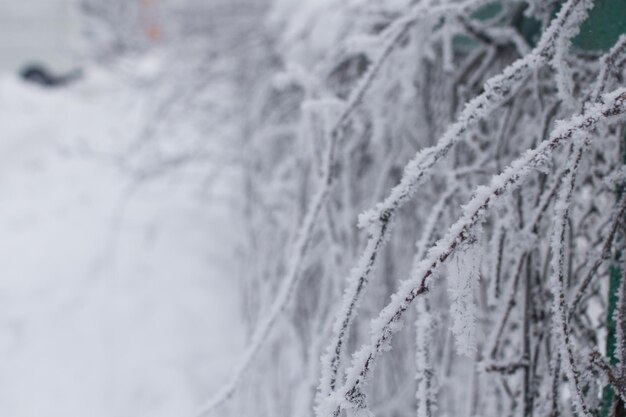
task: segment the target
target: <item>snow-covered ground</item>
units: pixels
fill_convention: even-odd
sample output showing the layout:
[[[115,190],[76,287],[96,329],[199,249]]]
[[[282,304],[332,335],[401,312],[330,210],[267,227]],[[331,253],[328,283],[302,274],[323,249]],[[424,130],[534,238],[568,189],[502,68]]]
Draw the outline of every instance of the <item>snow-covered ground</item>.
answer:
[[[141,102],[114,77],[96,72],[70,89],[46,90],[20,82],[11,75],[0,76],[0,415],[15,417],[154,417],[185,416],[210,395],[230,370],[242,346],[236,295],[234,246],[237,235],[228,201],[228,174],[207,190],[197,168],[186,173],[182,171],[137,184],[119,165],[113,155],[124,147],[140,122]]]

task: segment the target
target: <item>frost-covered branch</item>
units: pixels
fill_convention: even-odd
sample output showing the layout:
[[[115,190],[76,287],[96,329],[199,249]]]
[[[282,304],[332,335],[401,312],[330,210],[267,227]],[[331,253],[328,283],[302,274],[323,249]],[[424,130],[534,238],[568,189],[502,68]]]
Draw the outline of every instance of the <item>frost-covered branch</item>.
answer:
[[[518,360],[518,361],[506,363],[491,363],[483,368],[487,372],[494,372],[502,374],[510,375],[516,372],[521,369],[528,368],[529,364],[527,360]]]
[[[459,116],[457,121],[450,126],[434,146],[421,150],[405,167],[404,174],[400,182],[391,192],[387,198],[373,209],[360,215],[359,224],[363,227],[368,226],[369,239],[355,267],[350,274],[333,329],[333,334],[326,353],[322,360],[322,377],[320,383],[320,396],[321,400],[331,394],[335,386],[345,339],[357,305],[360,299],[379,252],[384,245],[395,213],[415,194],[418,186],[425,180],[436,163],[445,157],[452,148],[472,126],[495,110],[514,94],[528,76],[541,66],[549,62],[554,53],[556,42],[564,35],[560,32],[567,25],[580,24],[591,2],[587,0],[568,0],[543,34],[538,44],[532,52],[510,65],[500,74],[490,79],[485,83],[484,92],[469,102]],[[566,32],[565,36],[572,35]]]
[[[424,223],[423,230],[421,234],[421,239],[415,244],[416,252],[413,261],[413,265],[417,265],[422,259],[433,242],[434,232],[436,228],[444,210],[450,199],[458,190],[458,186],[452,186],[451,189],[442,196],[437,204],[433,207],[430,215]]]
[[[594,5],[592,1],[584,3],[582,7],[574,11],[572,18],[563,26],[562,30],[566,34],[556,39],[554,54],[551,60],[551,65],[555,72],[555,81],[557,88],[557,96],[569,107],[573,107],[574,103],[574,84],[572,72],[568,63],[565,58],[571,47],[571,39],[579,33],[580,24],[586,19],[588,10]]]
[[[416,371],[417,387],[416,391],[417,409],[417,417],[433,417],[433,410],[436,406],[435,384],[431,350],[433,343],[432,337],[436,325],[436,321],[430,310],[429,304],[427,298],[421,298],[416,306],[417,314],[416,324]]]
[[[626,214],[626,196],[623,196],[617,204],[617,209],[613,214],[613,218],[610,225],[609,230],[602,244],[600,253],[596,254],[592,263],[583,279],[574,291],[569,309],[568,319],[575,315],[586,291],[601,265],[610,258],[611,253],[615,236],[620,225],[623,224],[624,215]]]
[[[318,416],[337,416],[342,409],[359,409],[365,407],[365,400],[362,388],[374,365],[376,359],[389,345],[393,336],[402,326],[402,319],[406,311],[415,298],[429,291],[430,282],[435,276],[441,266],[472,234],[473,229],[483,221],[488,210],[538,168],[543,166],[557,148],[564,142],[570,141],[579,135],[590,131],[600,122],[623,114],[626,110],[626,89],[622,88],[611,93],[603,95],[600,103],[591,106],[581,114],[574,116],[567,121],[558,123],[549,138],[543,142],[535,149],[527,152],[515,161],[501,174],[493,178],[489,186],[478,187],[474,198],[463,208],[463,214],[457,222],[449,228],[445,236],[430,250],[428,255],[413,272],[408,280],[402,282],[399,289],[392,297],[390,302],[373,321],[371,327],[371,339],[354,355],[351,366],[347,371],[345,384],[318,407]]]
[[[596,101],[606,88],[606,85],[611,75],[617,72],[624,63],[619,61],[620,56],[626,52],[626,34],[622,34],[614,45],[601,59],[602,64],[598,78],[590,95],[590,101]]]
[[[572,387],[575,408],[577,413],[582,416],[591,416],[584,398],[580,373],[576,364],[567,315],[567,303],[565,295],[566,278],[566,247],[565,249],[567,227],[569,216],[570,205],[575,184],[576,175],[582,156],[584,147],[582,138],[578,138],[578,142],[573,145],[576,149],[571,153],[568,161],[566,174],[563,179],[558,199],[555,205],[555,217],[553,234],[551,238],[552,260],[552,274],[550,287],[553,297],[552,311],[553,315],[553,329],[560,351],[563,367]]]
[[[526,257],[525,253],[516,259],[514,267],[512,269],[514,275],[510,282],[506,292],[506,303],[501,309],[501,313],[496,325],[495,330],[489,340],[490,340],[488,351],[492,359],[495,359],[499,348],[504,331],[510,315],[516,305],[517,291],[523,268]],[[487,369],[490,365],[486,365]]]
[[[610,384],[617,392],[620,396],[622,400],[626,402],[626,375],[621,374],[612,366],[606,361],[598,351],[595,350],[590,353],[590,362],[604,374]]]

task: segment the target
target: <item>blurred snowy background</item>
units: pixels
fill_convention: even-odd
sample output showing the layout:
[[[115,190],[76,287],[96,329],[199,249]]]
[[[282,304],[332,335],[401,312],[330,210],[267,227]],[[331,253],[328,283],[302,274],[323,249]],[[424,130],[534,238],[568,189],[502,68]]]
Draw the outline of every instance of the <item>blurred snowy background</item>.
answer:
[[[92,42],[83,34],[87,18],[77,2],[62,0],[0,1],[0,269],[0,415],[16,417],[77,417],[174,416],[189,415],[227,373],[241,347],[240,324],[235,281],[238,220],[233,205],[237,168],[208,157],[200,157],[201,163],[171,164],[172,169],[154,170],[152,166],[166,166],[179,150],[188,155],[199,139],[189,132],[190,119],[177,118],[188,134],[175,123],[166,123],[170,154],[159,151],[146,139],[155,119],[156,101],[166,72],[159,58],[159,44],[104,65],[87,56]],[[44,64],[52,73],[61,74],[80,67],[84,77],[70,85],[50,89],[22,80],[17,72],[32,61]],[[216,120],[201,138],[205,148],[224,149],[228,138]],[[210,91],[228,91],[228,86],[222,78]]]
[[[24,63],[34,59],[42,61],[58,69],[66,69],[72,66],[78,58],[74,51],[79,41],[79,32],[77,11],[72,2],[68,0],[31,0],[18,2],[4,0],[0,1],[0,26],[2,33],[0,40],[0,70],[7,71],[14,70]]]

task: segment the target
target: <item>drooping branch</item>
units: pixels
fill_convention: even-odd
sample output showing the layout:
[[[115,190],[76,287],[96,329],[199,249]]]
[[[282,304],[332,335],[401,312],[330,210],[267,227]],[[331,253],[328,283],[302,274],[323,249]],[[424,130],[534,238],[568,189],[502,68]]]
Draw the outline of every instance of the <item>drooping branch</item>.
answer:
[[[451,197],[457,192],[458,188],[457,186],[452,186],[450,190],[445,193],[439,200],[439,201],[432,209],[431,215],[427,219],[424,224],[424,228],[421,235],[421,239],[415,244],[416,252],[412,262],[415,267],[422,259],[427,252],[434,239],[434,235],[437,224],[439,222],[443,212]]]
[[[419,152],[407,165],[400,183],[394,187],[388,197],[373,209],[361,215],[359,221],[362,227],[368,226],[369,239],[355,267],[350,274],[333,329],[333,333],[325,355],[322,359],[322,377],[320,383],[320,401],[329,396],[334,390],[346,336],[356,308],[379,253],[385,243],[395,213],[412,198],[420,184],[427,178],[435,164],[445,157],[452,148],[472,126],[490,114],[513,95],[533,71],[549,62],[554,52],[557,40],[562,36],[561,30],[567,25],[579,25],[584,18],[591,2],[587,0],[568,0],[543,34],[538,44],[532,52],[508,66],[502,73],[489,79],[485,84],[483,93],[467,103],[456,122],[450,126],[436,144]]]
[[[550,136],[535,149],[528,151],[516,160],[501,174],[493,178],[489,186],[478,187],[474,198],[464,207],[462,216],[448,231],[413,272],[410,278],[401,283],[399,290],[393,295],[390,302],[372,322],[371,331],[371,339],[354,355],[351,366],[346,373],[346,383],[318,407],[318,416],[337,416],[342,409],[358,409],[365,406],[362,390],[363,385],[370,374],[376,359],[391,342],[393,336],[401,327],[404,314],[415,298],[428,292],[430,285],[440,267],[456,250],[459,246],[469,238],[474,227],[482,222],[488,210],[504,196],[514,189],[533,172],[544,164],[561,144],[570,141],[579,135],[592,130],[599,122],[623,115],[626,111],[626,89],[622,88],[601,97],[601,102],[588,107],[582,114],[571,117],[568,121],[559,123]]]
[[[574,84],[573,75],[568,62],[565,58],[571,46],[571,39],[579,33],[580,27],[580,23],[586,19],[588,10],[593,6],[593,2],[586,2],[578,9],[574,11],[575,16],[563,26],[562,31],[566,33],[566,36],[561,36],[556,40],[554,52],[550,63],[554,71],[554,77],[557,90],[557,95],[562,102],[568,107],[574,107]]]
[[[416,391],[417,409],[416,417],[433,417],[433,409],[436,404],[436,398],[434,384],[434,370],[431,362],[433,357],[431,353],[433,338],[432,338],[436,323],[429,306],[428,299],[424,298],[419,301],[416,307],[418,317],[415,324],[416,330],[416,369],[417,387]]]
[[[626,196],[623,196],[617,205],[617,208],[613,214],[613,218],[609,227],[609,230],[602,244],[602,250],[594,258],[583,279],[574,291],[569,309],[568,318],[570,318],[576,314],[587,288],[588,288],[602,263],[609,259],[611,252],[614,239],[619,227],[623,222],[623,217],[626,213]]]
[[[563,179],[558,199],[555,205],[555,218],[553,234],[551,238],[552,264],[551,290],[553,297],[552,311],[553,315],[553,329],[560,352],[564,370],[572,387],[574,408],[579,415],[589,417],[590,413],[584,399],[580,373],[576,364],[567,314],[567,304],[565,293],[566,279],[566,234],[569,217],[570,205],[575,184],[576,175],[582,156],[584,147],[584,143],[575,143],[575,149],[570,155],[568,160],[566,174]]]

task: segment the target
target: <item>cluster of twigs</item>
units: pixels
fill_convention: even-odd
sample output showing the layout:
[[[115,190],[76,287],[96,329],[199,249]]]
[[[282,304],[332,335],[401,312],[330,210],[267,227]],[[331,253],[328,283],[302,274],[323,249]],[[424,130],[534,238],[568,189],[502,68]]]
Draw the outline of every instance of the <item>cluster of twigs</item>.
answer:
[[[437,413],[500,415],[590,415],[598,407],[605,380],[623,397],[625,368],[611,366],[598,352],[604,326],[606,261],[613,257],[623,224],[624,200],[616,197],[615,185],[624,181],[620,153],[624,131],[618,125],[626,112],[626,89],[615,86],[624,69],[626,36],[599,60],[590,60],[570,46],[594,1],[568,0],[554,13],[549,7],[540,18],[553,17],[532,49],[515,26],[525,2],[504,5],[498,16],[483,22],[466,17],[486,2],[470,1],[417,2],[411,10],[372,7],[359,15],[376,36],[328,57],[331,66],[310,74],[301,68],[269,86],[258,117],[250,122],[256,132],[250,140],[250,225],[255,253],[243,290],[257,306],[249,345],[230,382],[197,413],[201,415],[222,410],[237,391],[241,397],[231,405],[234,414],[297,415],[314,412],[319,417],[346,413],[431,416]],[[352,89],[345,101],[322,93],[338,85]],[[408,316],[417,314],[416,327],[399,332]],[[374,207],[358,217],[362,232],[354,231],[353,220],[366,206]],[[626,350],[621,325],[617,342]],[[291,211],[285,201],[293,201],[300,209]],[[566,389],[573,407],[562,400]],[[414,394],[399,389],[409,384]],[[435,285],[446,280],[449,289]],[[294,242],[284,250],[285,238]],[[408,308],[418,299],[415,312]],[[617,323],[624,321],[619,308]]]

